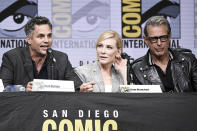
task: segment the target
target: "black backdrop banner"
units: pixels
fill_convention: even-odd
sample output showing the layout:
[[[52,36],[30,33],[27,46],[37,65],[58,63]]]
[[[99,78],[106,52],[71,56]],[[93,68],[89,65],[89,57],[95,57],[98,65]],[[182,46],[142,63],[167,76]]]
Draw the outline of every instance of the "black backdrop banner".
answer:
[[[43,92],[33,92],[29,93],[21,92],[19,93],[0,93],[0,131],[13,131],[11,130],[20,131],[196,131],[197,129],[197,94],[181,93],[183,94],[139,94],[93,93],[75,93]]]

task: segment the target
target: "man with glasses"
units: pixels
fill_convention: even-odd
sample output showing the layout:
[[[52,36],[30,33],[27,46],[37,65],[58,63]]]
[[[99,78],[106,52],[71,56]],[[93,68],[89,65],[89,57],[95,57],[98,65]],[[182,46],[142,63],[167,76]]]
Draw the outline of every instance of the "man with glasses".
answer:
[[[170,49],[169,47],[171,36],[171,28],[169,23],[164,17],[160,16],[154,16],[149,19],[146,24],[144,30],[144,35],[145,33],[144,40],[147,45],[148,45],[149,49],[146,55],[134,61],[131,67],[131,73],[133,76],[133,84],[154,85],[160,85],[163,92],[188,92],[197,91],[197,61],[195,57],[189,49]]]

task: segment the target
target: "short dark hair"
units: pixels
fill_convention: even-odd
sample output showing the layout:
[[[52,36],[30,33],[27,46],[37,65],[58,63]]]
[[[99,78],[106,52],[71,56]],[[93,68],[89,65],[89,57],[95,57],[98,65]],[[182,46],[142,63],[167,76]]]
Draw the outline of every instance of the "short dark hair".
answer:
[[[156,26],[161,25],[165,25],[167,30],[167,33],[170,34],[171,34],[171,28],[169,23],[167,19],[166,19],[162,16],[154,16],[150,18],[146,23],[144,30],[144,34],[147,38],[148,36],[148,31],[147,30],[149,25]]]
[[[28,21],[28,22],[25,26],[25,30],[26,36],[28,36],[32,37],[33,33],[33,32],[35,29],[35,25],[39,25],[48,24],[52,31],[52,25],[49,20],[48,18],[42,16],[38,16],[36,17],[35,17]]]

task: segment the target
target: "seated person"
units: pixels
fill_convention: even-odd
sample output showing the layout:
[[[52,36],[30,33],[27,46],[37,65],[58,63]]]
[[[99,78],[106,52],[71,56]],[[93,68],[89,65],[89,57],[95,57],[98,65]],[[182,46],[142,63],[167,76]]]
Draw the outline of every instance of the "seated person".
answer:
[[[82,81],[83,83],[80,87],[80,91],[83,92],[120,92],[119,85],[126,83],[127,83],[126,76],[127,69],[126,66],[127,60],[121,58],[122,48],[122,40],[118,33],[117,33],[113,31],[109,30],[100,35],[96,44],[96,47],[97,59],[95,63],[90,64],[79,67],[78,66],[75,70],[76,73]]]
[[[133,84],[154,85],[160,85],[163,92],[186,92],[197,91],[197,61],[195,57],[190,50],[186,49],[170,49],[169,47],[171,36],[171,28],[169,23],[164,17],[160,16],[154,16],[149,19],[146,24],[144,30],[144,35],[145,33],[144,40],[147,45],[148,45],[149,49],[146,55],[134,61],[130,69],[133,76]]]
[[[4,53],[2,60],[1,73],[2,80],[5,87],[9,85],[22,85],[26,87],[26,91],[31,91],[32,89],[32,80],[35,79],[43,79],[66,80],[70,80],[74,81],[75,87],[79,88],[82,83],[76,74],[75,74],[73,69],[68,59],[68,58],[67,54],[58,51],[52,50],[53,60],[53,61],[51,59],[49,55],[47,55],[47,49],[52,47],[52,25],[49,20],[45,17],[38,16],[38,17],[33,18],[27,23],[25,27],[26,39],[29,45],[26,47],[16,48]],[[53,63],[53,67],[51,71],[50,65],[52,61]]]

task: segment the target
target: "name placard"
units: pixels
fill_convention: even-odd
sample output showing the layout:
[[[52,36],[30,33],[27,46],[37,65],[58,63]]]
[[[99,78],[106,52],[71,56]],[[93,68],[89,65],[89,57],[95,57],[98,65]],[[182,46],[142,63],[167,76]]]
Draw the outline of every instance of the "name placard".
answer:
[[[1,78],[0,81],[0,92],[3,92],[4,88],[4,86]]]
[[[120,89],[122,93],[162,93],[162,91],[160,85],[120,85]]]
[[[34,79],[33,82],[32,91],[45,91],[60,92],[75,92],[74,83],[73,81],[59,80],[54,80],[38,79]]]

